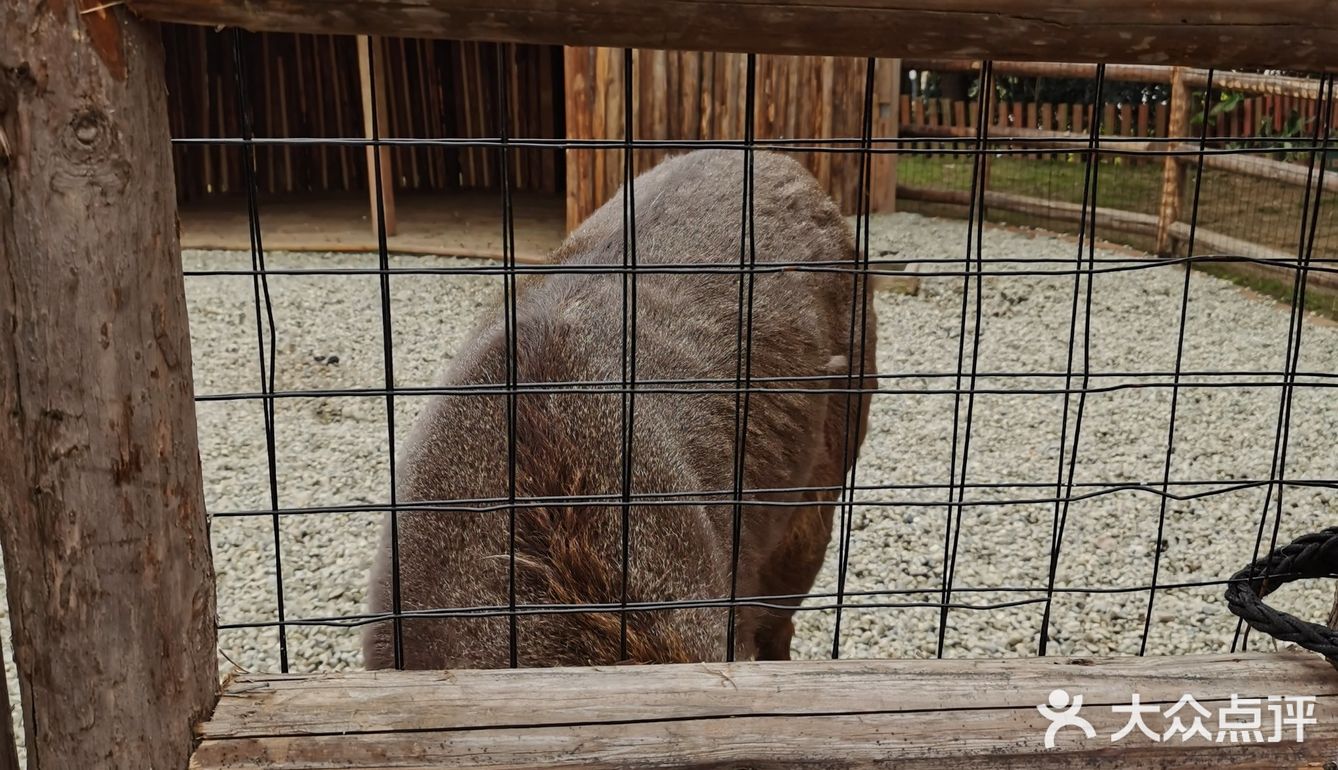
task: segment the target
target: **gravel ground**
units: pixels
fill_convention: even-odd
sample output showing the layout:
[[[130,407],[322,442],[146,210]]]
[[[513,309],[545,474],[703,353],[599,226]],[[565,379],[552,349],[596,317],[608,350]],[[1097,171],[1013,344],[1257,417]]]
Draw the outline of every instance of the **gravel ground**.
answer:
[[[855,597],[856,605],[936,602],[944,568],[946,505],[949,470],[954,402],[953,379],[918,375],[956,372],[962,280],[926,277],[918,297],[879,291],[879,366],[887,387],[909,392],[877,396],[856,482],[866,489],[854,511],[847,592],[897,590],[898,596]],[[1064,396],[980,393],[974,398],[967,474],[969,503],[961,512],[955,573],[954,609],[947,615],[946,656],[1035,655],[1044,604],[994,605],[1044,597],[1051,529]],[[1160,506],[1157,494],[1128,489],[1093,495],[1070,505],[1055,585],[1133,590],[1097,594],[1059,593],[1053,602],[1051,651],[1060,655],[1138,653],[1153,566]],[[267,509],[271,504],[261,408],[257,402],[211,401],[198,405],[200,436],[222,623],[264,623],[275,618],[275,534],[269,517],[225,517],[222,512]],[[384,381],[379,288],[375,276],[276,276],[270,282],[278,331],[278,390],[381,387]],[[286,507],[374,504],[389,498],[384,397],[280,399],[276,419],[278,503]],[[1135,373],[1172,371],[1182,271],[1165,267],[1099,275],[1092,290],[1090,365],[1096,385],[1129,385],[1168,380]],[[1279,389],[1243,386],[1181,390],[1172,480],[1210,482],[1180,492],[1208,492],[1235,480],[1269,478]],[[286,516],[279,535],[288,619],[358,614],[379,513]],[[1162,475],[1171,390],[1128,386],[1085,398],[1075,474],[1076,491],[1091,493],[1109,485],[1158,484]],[[985,280],[978,372],[1064,372],[1073,288],[1072,277],[1003,276]],[[419,275],[391,279],[395,381],[400,386],[430,385],[501,284],[496,277]],[[1282,369],[1288,309],[1197,272],[1192,275],[1184,354],[1185,371],[1268,372]],[[1267,487],[1250,487],[1166,505],[1160,583],[1222,579],[1250,560]],[[187,278],[197,391],[208,394],[259,390],[254,311],[249,277]],[[1165,654],[1226,650],[1235,626],[1215,587],[1159,590],[1146,651]],[[846,609],[842,619],[841,654],[855,657],[927,657],[935,654],[940,612],[934,607]],[[1338,479],[1338,401],[1324,387],[1296,389],[1286,472],[1289,478]],[[875,218],[874,249],[906,258],[959,258],[966,238],[965,223],[901,214]],[[358,666],[357,630],[308,626],[289,629],[286,654],[295,672]],[[1282,502],[1281,542],[1338,521],[1338,493],[1331,489],[1288,487]],[[1073,257],[1072,238],[991,228],[983,241],[986,258]],[[219,645],[228,658],[249,670],[278,667],[278,635],[270,628],[222,630]],[[1338,372],[1338,327],[1309,317],[1299,360],[1301,371]],[[829,656],[836,613],[819,609],[799,614],[796,655]],[[1323,619],[1332,596],[1328,585],[1283,588],[1274,600],[1303,618]],[[271,267],[375,265],[374,255],[272,255]],[[979,377],[978,389],[1063,388],[1063,377]],[[246,268],[249,255],[225,252],[186,253],[186,268]],[[397,436],[402,436],[424,401],[402,396],[396,403]],[[836,591],[835,547],[815,592]],[[394,263],[460,265],[459,261],[403,258]],[[1071,445],[1078,400],[1071,403],[1067,438]],[[1029,590],[1005,594],[981,589],[1003,586]],[[1111,249],[1097,255],[1120,259],[1131,252]]]

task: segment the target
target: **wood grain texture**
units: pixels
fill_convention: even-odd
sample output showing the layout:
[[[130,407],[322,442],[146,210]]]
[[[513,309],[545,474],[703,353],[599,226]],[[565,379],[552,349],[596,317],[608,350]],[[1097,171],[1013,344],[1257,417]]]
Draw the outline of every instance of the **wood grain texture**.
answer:
[[[212,720],[202,726],[202,742],[191,764],[198,770],[228,767],[280,768],[631,767],[798,767],[1003,768],[1262,768],[1319,766],[1338,750],[1338,675],[1319,657],[1299,653],[1247,654],[1167,658],[1043,659],[960,661],[840,661],[485,671],[348,673],[317,676],[244,676],[231,684]],[[1136,732],[1113,746],[1109,739],[1127,720],[1108,707],[1129,702],[1136,690],[1144,703],[1173,704],[1187,693],[1210,709],[1239,695],[1316,695],[1318,724],[1307,727],[1305,742],[1246,745],[1175,740],[1156,744]],[[1096,740],[1061,731],[1054,750],[1043,749],[1046,721],[1036,709],[1056,686],[1084,696],[1083,714],[1100,732]]]
[[[258,30],[394,35],[511,42],[743,52],[888,57],[931,57],[1202,65],[1316,70],[1338,67],[1338,15],[1331,0],[1303,0],[1281,4],[1272,0],[1173,0],[1142,4],[1108,0],[1015,0],[995,4],[958,0],[787,0],[763,3],[734,0],[602,0],[497,0],[485,4],[446,0],[343,0],[130,0],[130,7],[147,18],[183,23],[232,25]]]
[[[357,43],[359,72],[361,88],[364,135],[367,139],[378,139],[385,136],[390,122],[387,107],[387,80],[385,74],[387,63],[382,40],[378,37],[358,36]],[[397,223],[392,155],[389,147],[375,147],[370,145],[365,148],[369,199],[369,219],[373,234],[379,234],[384,226],[386,236],[393,236],[397,230]],[[384,212],[384,224],[381,216]]]
[[[1178,220],[1183,203],[1185,168],[1173,155],[1167,155],[1163,162],[1163,176],[1158,209],[1158,227],[1156,237],[1156,253],[1166,258],[1174,255],[1175,242],[1170,230]],[[1189,128],[1189,88],[1185,85],[1183,70],[1177,67],[1172,73],[1170,82],[1169,121],[1167,137],[1185,139]]]
[[[0,159],[0,506],[0,524],[28,753],[47,769],[183,768],[188,761],[193,726],[212,708],[217,686],[214,585],[197,447],[190,346],[179,251],[161,46],[156,30],[120,8],[102,10],[118,28],[125,71],[109,67],[84,34],[77,3],[7,4],[0,25],[0,127],[10,156]]]

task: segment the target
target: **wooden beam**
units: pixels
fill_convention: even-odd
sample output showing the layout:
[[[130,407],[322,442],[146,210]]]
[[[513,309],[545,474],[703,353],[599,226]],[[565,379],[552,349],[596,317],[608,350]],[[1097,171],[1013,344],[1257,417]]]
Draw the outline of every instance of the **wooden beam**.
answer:
[[[318,767],[390,768],[697,767],[952,768],[1207,768],[1318,767],[1338,751],[1338,674],[1318,656],[1294,652],[1149,658],[880,661],[838,661],[439,672],[362,672],[307,676],[241,676],[230,685],[212,719],[200,727],[202,741],[191,765],[198,770],[243,766],[285,770]],[[1129,719],[1110,707],[1131,702],[1134,693],[1164,712],[1188,694],[1213,715],[1204,725],[1216,732],[1216,712],[1233,697],[1314,696],[1317,702],[1303,741],[1246,744],[1190,738],[1154,742],[1137,731],[1115,743],[1110,739]],[[1043,747],[1049,722],[1038,710],[1057,687],[1084,698],[1079,713],[1098,733],[1090,739],[1074,728],[1056,733],[1054,749]],[[1163,733],[1172,723],[1162,715],[1148,715],[1148,728]]]
[[[1080,204],[992,191],[985,191],[985,207],[1076,224],[1081,221],[1082,208]],[[1194,234],[1196,243],[1222,255],[1296,264],[1296,255],[1199,227]],[[1161,231],[1159,216],[1095,206],[1092,210],[1098,228],[1142,236],[1156,237]],[[906,186],[898,186],[898,196],[908,200],[966,206],[970,204],[970,192]],[[1231,269],[1250,273],[1276,280],[1291,281],[1296,271],[1285,266],[1255,262],[1231,262]],[[1328,272],[1313,271],[1307,274],[1311,285],[1331,290],[1338,289],[1338,275]],[[1172,246],[1189,241],[1190,224],[1182,222],[1173,222],[1165,230]]]
[[[1296,255],[1199,227],[1194,230],[1195,246],[1206,247],[1208,253],[1244,257],[1294,265],[1298,264]],[[1239,262],[1230,264],[1233,270],[1241,270],[1289,284],[1295,280],[1296,270],[1290,267],[1257,262]],[[1332,292],[1338,289],[1338,273],[1311,270],[1307,274],[1308,283]],[[1171,228],[1171,236],[1177,243],[1188,243],[1191,229],[1189,223],[1177,222]],[[1195,248],[1201,255],[1205,248]]]
[[[1067,61],[1074,58],[1070,55],[1061,57],[1065,61],[994,61],[992,69],[995,75],[1089,79],[1096,77],[1097,64]],[[1105,78],[1110,81],[1158,83],[1169,83],[1171,67],[1163,65],[1107,64]],[[982,62],[977,59],[937,59],[909,59],[903,62],[904,69],[940,72],[979,72]]]
[[[386,137],[390,125],[387,107],[386,63],[381,38],[361,35],[357,39],[358,58],[365,138]],[[387,237],[395,235],[397,228],[394,181],[391,148],[367,146],[366,150],[369,203],[370,208],[369,217],[373,234],[379,234],[382,225],[380,213],[384,211],[384,230]],[[373,113],[377,130],[373,132]],[[373,80],[375,84],[375,99],[373,100]],[[378,211],[378,188],[381,193]],[[379,149],[379,176],[377,170]]]
[[[1320,97],[1320,81],[1316,79],[1218,71],[1213,73],[1212,81],[1214,89],[1243,92],[1253,94],[1265,94],[1286,96],[1314,100]],[[1208,70],[1187,67],[1184,71],[1184,81],[1187,86],[1198,88],[1206,88],[1208,79]]]
[[[214,585],[197,443],[190,346],[180,255],[161,42],[156,29],[119,8],[86,2],[10,3],[0,26],[0,234],[0,526],[27,752],[45,768],[185,768],[191,748],[192,727],[210,711],[217,691]]]
[[[1218,89],[1256,94],[1268,94],[1290,96],[1314,100],[1319,98],[1320,83],[1318,79],[1286,76],[1218,71],[1213,74],[1213,87]],[[1096,64],[1065,61],[1050,62],[1036,61],[995,61],[992,70],[999,75],[1088,79],[1096,78]],[[1108,64],[1105,73],[1106,81],[1153,83],[1170,83],[1173,67],[1162,65]],[[978,72],[980,68],[979,60],[947,59],[916,59],[904,61],[905,68],[941,72]],[[1207,87],[1208,69],[1184,67],[1183,74],[1185,85],[1196,88]]]
[[[996,209],[1075,223],[1079,223],[1083,208],[1081,204],[1058,201],[1043,198],[986,190],[984,194],[984,203],[987,209]],[[1140,235],[1155,235],[1157,230],[1157,216],[1104,207],[1091,207],[1099,227]],[[905,186],[899,186],[897,191],[898,197],[925,202],[970,206],[971,196],[970,191],[963,191]]]
[[[237,26],[253,30],[341,34],[400,35],[524,43],[893,58],[930,57],[1007,60],[1107,62],[1317,70],[1338,68],[1338,19],[1329,2],[1281,3],[1271,0],[1166,0],[1154,4],[1090,0],[1015,0],[993,3],[944,2],[940,0],[789,0],[763,3],[739,0],[500,0],[470,4],[457,0],[199,0],[129,0],[130,7],[149,19],[182,23]]]
[[[1215,152],[1210,148],[1204,152],[1203,165],[1207,168],[1211,168],[1297,186],[1315,186],[1320,183],[1326,193],[1338,193],[1338,175],[1327,173],[1321,181],[1318,167],[1312,172],[1307,164],[1282,162],[1254,155]],[[1196,144],[1180,143],[1167,148],[1181,154],[1174,156],[1182,165],[1194,165],[1198,163]]]

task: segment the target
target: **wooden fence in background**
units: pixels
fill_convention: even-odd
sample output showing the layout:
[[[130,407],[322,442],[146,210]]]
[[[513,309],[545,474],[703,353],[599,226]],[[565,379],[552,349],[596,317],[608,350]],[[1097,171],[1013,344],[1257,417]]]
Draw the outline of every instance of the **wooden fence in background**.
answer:
[[[1236,107],[1208,121],[1207,139],[1244,139],[1279,136],[1283,133],[1290,116],[1297,114],[1309,127],[1318,114],[1316,99],[1292,95],[1266,94],[1243,98]],[[989,125],[1056,133],[1088,134],[1097,111],[1093,104],[1026,101],[998,101]],[[913,134],[973,136],[978,116],[978,105],[976,99],[951,99],[943,97],[913,97],[902,93],[900,100],[902,130]],[[1169,104],[1165,101],[1138,103],[1105,103],[1099,107],[1099,133],[1104,136],[1164,138],[1169,136]],[[940,147],[941,143],[926,142],[910,146],[924,148]],[[1196,136],[1201,129],[1196,123],[1189,131]],[[1143,158],[1141,162],[1158,162]]]
[[[1279,190],[1321,186],[1328,195],[1338,194],[1338,174],[1321,177],[1309,173],[1307,166],[1279,158],[1279,135],[1293,114],[1307,121],[1294,139],[1309,140],[1318,118],[1320,80],[1225,71],[1212,75],[1213,90],[1245,94],[1236,108],[1209,120],[1205,133],[1202,121],[1202,95],[1209,82],[1207,70],[1146,65],[1114,65],[1107,68],[1107,79],[1170,84],[1168,103],[1102,104],[1099,117],[1093,106],[990,101],[987,135],[992,149],[1009,149],[1011,155],[1031,158],[1079,152],[1091,147],[1108,153],[1116,149],[1122,162],[1162,164],[1163,176],[1155,214],[1110,207],[1095,209],[1096,223],[1104,230],[1155,240],[1157,254],[1171,256],[1182,250],[1189,237],[1186,174],[1193,166],[1274,183]],[[903,137],[923,137],[927,140],[910,145],[930,154],[949,145],[942,139],[975,137],[978,115],[975,103],[913,98],[901,100]],[[1275,244],[1247,240],[1200,226],[1194,228],[1196,251],[1240,256],[1275,262],[1244,265],[1242,269],[1290,280],[1293,271],[1281,266],[1297,257]],[[1083,207],[1078,203],[990,189],[990,153],[986,155],[984,207],[1074,225],[1083,220]],[[994,73],[1036,77],[1094,77],[1095,65],[1031,62],[995,62]],[[927,186],[898,185],[897,197],[939,204],[970,205],[969,191]],[[906,70],[979,71],[977,62],[939,60],[927,62],[903,61]],[[1242,150],[1258,149],[1258,153],[1199,153],[1199,138],[1205,134],[1209,150],[1235,144]],[[1318,271],[1309,280],[1330,290],[1338,290],[1338,276]],[[1338,119],[1338,105],[1331,105],[1330,134]],[[1091,128],[1098,121],[1096,142],[1092,143]]]
[[[634,138],[638,140],[741,140],[745,137],[747,57],[739,54],[638,50],[633,53]],[[829,140],[859,138],[867,70],[864,58],[760,55],[756,58],[754,124],[756,139],[804,139],[809,147],[835,148]],[[573,139],[624,139],[624,58],[622,49],[568,48],[565,55],[567,136]],[[567,225],[573,228],[611,196],[622,182],[624,171],[621,150],[569,150],[567,156]],[[854,144],[838,145],[853,152],[796,152],[846,213],[854,213],[859,183],[859,157]],[[878,60],[875,67],[873,135],[896,136],[900,69],[897,60]],[[891,209],[895,193],[894,157],[880,154],[873,163],[870,207],[875,211]],[[668,155],[668,150],[646,150],[635,153],[636,171],[644,170]]]
[[[270,33],[246,37],[241,55],[256,138],[359,138],[365,135],[357,37]],[[380,136],[407,138],[470,138],[498,136],[497,44],[385,37],[378,63],[388,119],[379,126]],[[232,35],[201,27],[165,25],[163,33],[167,62],[168,111],[173,138],[243,137]],[[256,145],[257,186],[264,195],[368,190],[363,146],[316,143],[290,146]],[[510,136],[553,139],[562,137],[563,114],[561,49],[553,46],[501,44],[510,79],[508,125]],[[440,191],[497,187],[497,151],[483,148],[436,145],[391,147],[395,190]],[[177,190],[183,201],[244,190],[242,154],[235,145],[176,145],[173,150]],[[563,188],[564,169],[559,150],[515,149],[510,152],[512,189],[558,194]]]

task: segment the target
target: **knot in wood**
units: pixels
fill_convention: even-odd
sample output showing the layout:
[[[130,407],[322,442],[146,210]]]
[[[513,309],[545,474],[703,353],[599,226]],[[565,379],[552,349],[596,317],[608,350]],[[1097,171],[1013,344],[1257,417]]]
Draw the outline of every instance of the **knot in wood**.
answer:
[[[70,149],[79,154],[94,153],[110,144],[112,128],[105,114],[99,110],[93,109],[85,109],[76,114],[71,121],[75,146]]]

